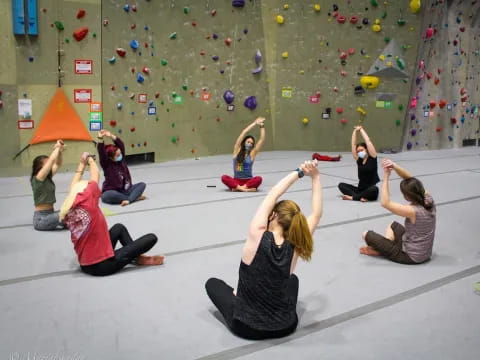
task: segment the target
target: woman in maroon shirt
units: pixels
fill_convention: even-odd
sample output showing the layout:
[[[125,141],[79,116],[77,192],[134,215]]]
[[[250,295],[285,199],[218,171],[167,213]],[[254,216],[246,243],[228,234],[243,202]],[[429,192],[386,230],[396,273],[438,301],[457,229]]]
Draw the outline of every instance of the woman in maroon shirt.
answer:
[[[93,155],[84,152],[82,156],[71,184],[69,193],[60,210],[60,217],[71,232],[71,237],[82,271],[90,275],[103,276],[112,274],[120,270],[128,264],[135,261],[139,265],[161,265],[164,260],[164,256],[146,256],[142,255],[153,247],[157,241],[157,237],[153,234],[147,234],[134,241],[123,224],[115,224],[109,231],[107,226],[106,219],[98,205],[98,201],[101,194],[98,186],[99,176],[99,171]],[[90,177],[89,181],[81,179],[87,164],[90,168]],[[123,247],[115,250],[118,240]]]
[[[102,202],[110,204],[118,204],[124,206],[136,201],[144,200],[145,196],[142,195],[146,187],[145,182],[140,182],[136,184],[132,184],[132,180],[125,158],[125,147],[121,139],[105,130],[101,130],[98,134],[99,141],[97,145],[99,156],[100,164],[104,172],[105,180],[102,187]],[[103,141],[104,136],[110,137],[115,144],[105,145]]]

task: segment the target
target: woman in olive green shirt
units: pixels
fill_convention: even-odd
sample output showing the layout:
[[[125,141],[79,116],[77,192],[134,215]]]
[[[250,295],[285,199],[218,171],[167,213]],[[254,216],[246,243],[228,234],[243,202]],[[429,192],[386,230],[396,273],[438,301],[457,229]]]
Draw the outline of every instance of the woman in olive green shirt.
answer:
[[[33,225],[36,230],[50,230],[63,229],[64,225],[60,221],[58,211],[54,211],[54,203],[56,202],[55,193],[55,185],[52,179],[53,175],[55,175],[62,163],[62,153],[64,150],[64,144],[62,140],[58,140],[54,146],[54,149],[50,156],[42,155],[36,157],[33,162],[32,167],[32,174],[30,180],[33,192],[35,208],[33,219]]]

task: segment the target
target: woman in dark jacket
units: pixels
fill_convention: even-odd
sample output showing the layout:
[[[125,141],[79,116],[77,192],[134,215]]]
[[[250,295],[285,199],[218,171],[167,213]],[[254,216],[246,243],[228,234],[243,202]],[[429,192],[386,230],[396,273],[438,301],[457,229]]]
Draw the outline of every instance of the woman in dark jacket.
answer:
[[[146,199],[143,195],[146,185],[143,181],[136,184],[132,184],[132,180],[125,158],[125,147],[123,142],[116,136],[105,130],[101,130],[98,134],[99,141],[97,145],[100,163],[104,173],[105,179],[102,188],[102,202],[110,204],[118,204],[125,206],[133,202]],[[114,144],[105,145],[103,141],[105,136],[111,138]]]

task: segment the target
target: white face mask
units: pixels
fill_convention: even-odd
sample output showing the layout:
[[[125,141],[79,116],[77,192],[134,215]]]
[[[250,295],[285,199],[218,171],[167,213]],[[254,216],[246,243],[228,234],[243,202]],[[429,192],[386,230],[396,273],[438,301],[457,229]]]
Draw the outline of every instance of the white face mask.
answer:
[[[253,148],[253,144],[251,143],[246,143],[244,146],[246,151],[248,152],[252,150]]]
[[[366,157],[367,153],[365,151],[361,151],[356,154],[362,159],[364,159]]]

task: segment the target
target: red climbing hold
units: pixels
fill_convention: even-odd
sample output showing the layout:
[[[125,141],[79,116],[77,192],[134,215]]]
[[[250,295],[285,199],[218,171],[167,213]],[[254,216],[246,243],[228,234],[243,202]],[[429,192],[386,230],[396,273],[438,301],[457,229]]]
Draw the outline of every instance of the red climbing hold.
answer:
[[[426,76],[429,81],[433,76],[434,75],[430,72],[428,72],[427,71]]]
[[[466,31],[465,30],[465,27],[461,27],[458,29],[462,32]]]
[[[214,9],[214,10],[211,11],[211,16],[215,16],[217,12],[218,11]]]
[[[350,55],[354,55],[355,53],[355,49],[353,48],[349,48],[348,51],[349,56]]]
[[[149,68],[145,66],[142,68],[142,72],[146,74],[150,74],[151,71],[150,68]]]
[[[451,117],[450,120],[451,124],[454,125],[457,123],[457,119],[455,117]]]
[[[88,27],[81,27],[74,31],[73,36],[77,41],[80,41],[84,39],[88,33],[89,30]]]
[[[195,27],[197,26],[197,22],[193,21],[195,22],[192,22],[192,26]]]
[[[130,130],[132,132],[134,132],[136,130],[135,127],[131,127]]]
[[[441,132],[442,130],[442,128],[441,127],[437,127],[436,130],[436,132]]]
[[[437,77],[435,77],[434,82],[435,85],[438,85],[440,81],[441,80]]]
[[[225,39],[225,44],[228,46],[230,46],[232,41],[231,38],[227,37],[229,38]]]
[[[426,40],[427,39],[431,38],[434,34],[434,29],[430,27],[428,28],[427,28],[425,36]]]
[[[349,21],[350,21],[351,24],[356,24],[358,22],[359,18],[357,16],[353,15],[354,16],[351,16]]]
[[[343,113],[343,108],[342,107],[338,107],[337,109],[336,107],[336,112],[339,114]]]
[[[343,124],[346,124],[347,122],[348,121],[344,118],[343,118],[339,121]]]
[[[347,53],[343,51],[340,53],[340,58],[341,60],[345,60],[347,57]]]
[[[435,108],[436,104],[436,101],[432,100],[431,100],[429,104],[430,108],[431,109]]]
[[[337,22],[340,24],[344,24],[346,21],[346,16],[342,15],[338,15],[337,18]]]
[[[84,9],[79,9],[76,16],[77,19],[83,18],[85,16],[86,12]]]
[[[159,98],[160,94],[161,93],[156,92],[158,93],[155,93],[155,98]]]
[[[114,120],[110,120],[110,126],[115,127],[117,124],[118,123]]]
[[[439,108],[442,109],[447,105],[447,101],[445,99],[441,99],[439,103]]]
[[[119,56],[124,57],[126,54],[126,50],[122,48],[118,48],[117,47],[116,52]]]

